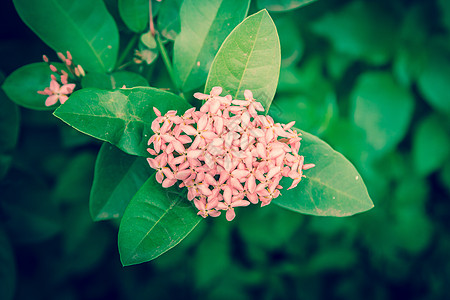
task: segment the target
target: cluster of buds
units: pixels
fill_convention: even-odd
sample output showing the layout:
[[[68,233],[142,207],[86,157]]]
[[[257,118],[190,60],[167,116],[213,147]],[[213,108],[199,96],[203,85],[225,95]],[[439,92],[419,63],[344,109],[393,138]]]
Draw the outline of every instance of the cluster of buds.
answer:
[[[64,70],[58,70],[55,65],[51,64],[47,56],[43,54],[43,60],[48,64],[51,71],[56,74],[51,74],[51,80],[49,86],[42,91],[36,91],[40,94],[48,96],[45,102],[45,106],[51,106],[57,103],[58,101],[62,104],[66,101],[75,88],[76,84],[74,83],[69,83],[69,78],[74,78],[78,79],[86,75],[85,74],[84,70],[80,65],[74,66],[72,59],[72,56],[68,50],[67,52],[67,58],[63,53],[59,52],[57,54],[61,61],[65,64],[65,68],[70,72],[68,73]]]
[[[263,106],[254,99],[251,90],[244,91],[245,100],[233,100],[230,95],[221,97],[222,87],[214,87],[209,95],[198,93],[193,94],[197,99],[206,101],[198,112],[195,108],[188,109],[182,116],[178,116],[176,111],[169,111],[163,116],[158,109],[153,108],[157,117],[152,123],[151,127],[155,134],[150,137],[148,144],[154,147],[147,150],[155,158],[148,158],[149,165],[156,170],[156,179],[164,187],[169,187],[180,181],[179,187],[188,187],[188,200],[193,200],[199,215],[216,217],[226,210],[226,218],[229,222],[235,218],[234,208],[259,203],[264,207],[280,195],[280,181],[284,176],[294,179],[289,189],[296,187],[304,175],[302,171],[314,167],[314,164],[304,164],[304,157],[299,154],[301,134],[291,129],[295,122],[287,124],[275,123],[270,116],[258,115],[258,111],[264,111]]]

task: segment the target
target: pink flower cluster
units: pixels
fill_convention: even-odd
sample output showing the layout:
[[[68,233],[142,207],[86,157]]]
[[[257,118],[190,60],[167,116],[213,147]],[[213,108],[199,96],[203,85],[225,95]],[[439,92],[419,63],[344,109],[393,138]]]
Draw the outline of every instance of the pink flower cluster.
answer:
[[[42,91],[36,91],[40,94],[49,96],[46,98],[45,105],[47,106],[51,106],[57,103],[58,101],[62,104],[67,100],[69,95],[72,93],[76,86],[76,84],[68,82],[69,74],[64,70],[59,70],[52,64],[50,64],[49,59],[44,54],[43,59],[49,66],[50,70],[56,74],[57,76],[53,74],[51,75],[51,79],[49,87],[47,87]],[[85,73],[83,69],[80,65],[74,66],[71,55],[69,51],[67,51],[67,57],[59,51],[57,54],[60,59],[65,65],[66,69],[70,72],[73,77],[78,78],[85,76]]]
[[[244,91],[245,100],[233,100],[230,95],[221,97],[222,87],[214,87],[209,95],[198,93],[193,94],[198,100],[207,100],[198,112],[195,108],[188,109],[182,116],[178,116],[176,111],[169,111],[163,116],[158,109],[153,108],[157,116],[151,127],[155,134],[149,140],[148,144],[154,146],[147,151],[157,157],[148,159],[149,166],[157,170],[155,179],[165,187],[169,187],[181,180],[180,187],[187,187],[189,200],[193,200],[199,215],[216,217],[226,210],[226,220],[231,221],[235,216],[234,208],[260,202],[263,207],[280,195],[280,181],[284,176],[294,179],[289,189],[296,187],[304,175],[302,171],[314,167],[314,164],[304,164],[304,157],[299,154],[301,134],[291,129],[295,122],[286,124],[275,123],[270,116],[258,115],[258,111],[264,111],[263,106],[254,99],[251,90]]]

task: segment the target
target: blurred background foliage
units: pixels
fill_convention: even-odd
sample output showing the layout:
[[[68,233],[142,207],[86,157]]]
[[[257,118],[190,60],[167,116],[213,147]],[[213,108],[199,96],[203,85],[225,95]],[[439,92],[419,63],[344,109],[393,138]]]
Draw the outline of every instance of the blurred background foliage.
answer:
[[[92,222],[87,208],[95,160],[100,144],[64,125],[48,112],[39,112],[17,107],[0,91],[0,166],[10,166],[0,170],[0,299],[7,299],[279,299],[449,299],[450,251],[450,0],[345,1],[320,0],[299,9],[284,10],[302,1],[259,0],[251,3],[250,13],[268,6],[277,26],[282,48],[282,66],[278,90],[269,114],[278,122],[296,121],[299,127],[321,137],[352,161],[363,176],[375,205],[369,212],[348,218],[329,218],[298,215],[274,205],[243,209],[232,223],[222,218],[206,220],[178,246],[152,262],[124,268],[120,264],[117,248],[117,222]],[[18,67],[41,60],[42,53],[55,55],[20,20],[9,1],[1,3],[0,81]],[[160,57],[151,69],[154,80],[150,85],[160,87],[171,86]],[[124,36],[131,35],[118,16],[116,0],[104,0]],[[165,31],[172,36],[177,34],[177,6],[174,6],[174,23]]]

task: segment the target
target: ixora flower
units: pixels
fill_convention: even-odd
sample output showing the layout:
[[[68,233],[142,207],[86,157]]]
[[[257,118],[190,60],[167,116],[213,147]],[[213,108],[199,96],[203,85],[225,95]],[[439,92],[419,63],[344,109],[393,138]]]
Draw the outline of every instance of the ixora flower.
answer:
[[[48,65],[51,71],[55,73],[58,77],[53,74],[51,75],[51,79],[49,87],[47,87],[42,91],[37,91],[37,93],[48,96],[45,102],[45,106],[51,106],[57,103],[58,101],[62,104],[67,100],[69,95],[75,90],[76,84],[68,82],[69,78],[69,74],[64,70],[58,70],[54,65],[50,63],[48,58],[44,54],[43,59]],[[68,50],[65,57],[63,53],[59,52],[57,54],[59,58],[65,65],[66,69],[70,72],[72,77],[79,78],[85,76],[84,69],[79,65],[75,67],[72,60],[72,56]]]
[[[235,208],[260,203],[263,207],[280,195],[280,181],[284,176],[294,179],[289,189],[296,187],[303,176],[303,171],[312,168],[314,164],[305,164],[303,156],[299,154],[301,134],[291,129],[295,122],[287,124],[275,123],[270,116],[258,115],[258,111],[264,111],[263,105],[254,99],[251,90],[244,91],[245,100],[233,100],[230,95],[221,97],[222,87],[214,87],[209,94],[195,93],[193,97],[206,101],[198,112],[195,108],[188,109],[182,116],[178,116],[176,111],[168,111],[164,116],[156,107],[152,108],[157,116],[151,127],[155,134],[150,137],[148,151],[155,158],[148,158],[149,166],[157,170],[156,179],[164,187],[169,187],[179,182],[179,187],[188,187],[188,200],[193,201],[201,216],[206,218],[208,216],[216,217],[226,210],[226,218],[229,222],[235,218]]]

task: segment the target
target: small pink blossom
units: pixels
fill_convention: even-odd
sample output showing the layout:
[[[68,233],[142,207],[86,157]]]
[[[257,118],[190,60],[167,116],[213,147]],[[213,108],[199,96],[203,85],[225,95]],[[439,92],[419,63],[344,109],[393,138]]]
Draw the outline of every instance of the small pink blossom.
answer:
[[[244,91],[245,100],[233,100],[230,95],[221,97],[222,87],[214,87],[209,94],[195,93],[193,97],[206,101],[198,111],[194,108],[189,109],[181,116],[177,116],[176,111],[169,111],[164,115],[154,107],[156,118],[152,123],[151,127],[155,134],[149,140],[149,153],[157,157],[148,159],[149,165],[157,170],[156,179],[164,187],[169,187],[180,181],[179,187],[186,187],[188,191],[188,200],[192,201],[202,217],[216,217],[226,210],[226,218],[229,222],[235,218],[235,208],[261,203],[261,207],[267,205],[281,194],[282,187],[279,183],[284,176],[294,179],[289,189],[296,187],[304,176],[303,171],[312,168],[314,164],[304,164],[304,157],[298,154],[301,140],[300,134],[291,129],[295,122],[284,124],[277,123],[269,116],[258,115],[258,111],[264,111],[263,106],[253,98],[252,92],[248,90]]]

